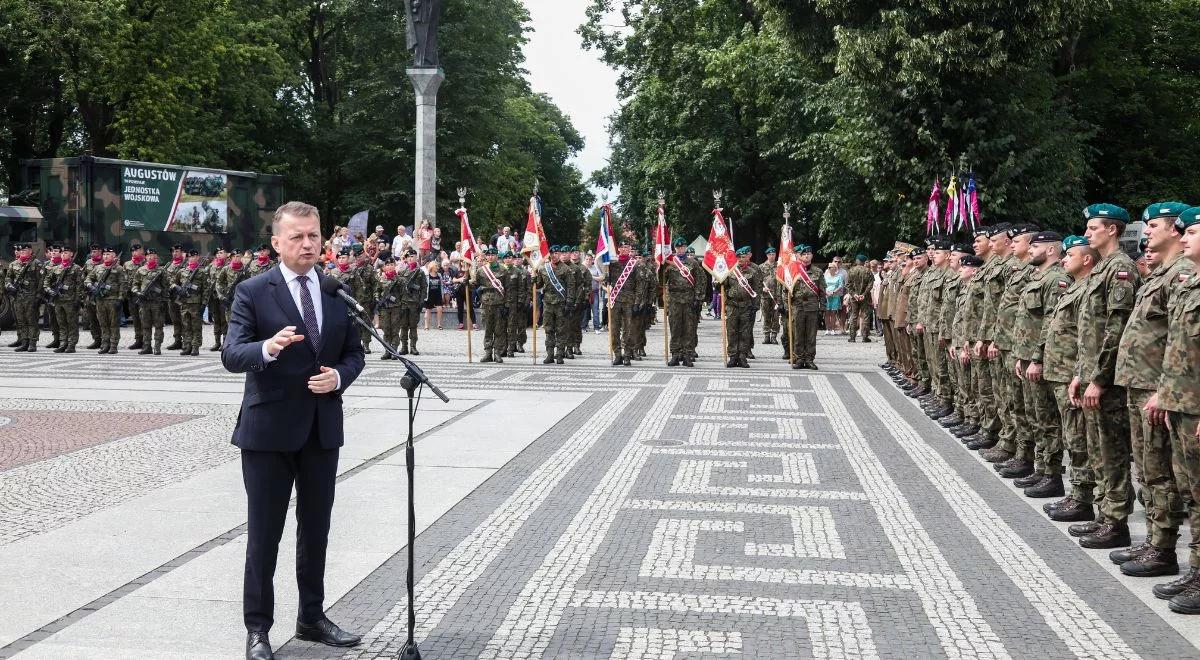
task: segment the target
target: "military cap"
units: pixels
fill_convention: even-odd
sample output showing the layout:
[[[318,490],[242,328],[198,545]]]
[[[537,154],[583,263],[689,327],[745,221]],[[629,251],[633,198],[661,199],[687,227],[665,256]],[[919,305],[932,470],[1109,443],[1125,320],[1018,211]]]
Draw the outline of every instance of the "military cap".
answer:
[[[265,243],[261,243],[255,250],[256,251],[265,251],[270,249],[270,248],[269,244]]]
[[[138,250],[143,249],[143,247],[140,243],[134,242],[130,244],[130,249],[133,250]]]
[[[737,249],[736,254],[740,256],[745,255],[751,255],[751,248],[748,246],[744,246]]]
[[[1142,220],[1147,221],[1158,218],[1165,217],[1176,218],[1184,211],[1188,209],[1190,205],[1180,202],[1173,202],[1162,202],[1149,205],[1144,211],[1142,215]]]
[[[64,244],[61,248],[62,251],[69,251],[73,253],[75,252],[75,248],[72,245],[68,244]]]
[[[974,249],[973,245],[966,243],[959,243],[955,244],[951,247],[951,251],[956,253],[960,253],[968,255],[974,255]]]
[[[89,250],[93,251],[97,250],[101,250],[101,246],[98,244],[93,243],[89,245]]]
[[[689,246],[687,250],[688,254],[695,254],[696,252],[695,248],[690,246]]]
[[[961,257],[959,265],[967,267],[973,267],[977,268],[982,267],[983,263],[982,258],[972,254]]]
[[[866,262],[867,260],[867,256],[862,253],[858,253],[855,258],[857,262]]]
[[[174,251],[175,250],[183,250],[184,248],[182,245],[178,244],[174,244],[171,249]]]
[[[103,253],[115,253],[115,249],[113,247],[109,246],[104,246],[102,250]]]
[[[928,249],[939,250],[950,250],[952,247],[952,243],[949,239],[939,238],[928,240],[927,247]]]
[[[494,255],[498,254],[497,248],[493,247],[489,247],[485,250],[485,254],[490,255]],[[413,253],[409,252],[405,256]]]
[[[798,254],[812,253],[813,251],[812,247],[806,244],[800,244],[795,247],[794,251]]]
[[[1049,243],[1047,242],[1059,243],[1063,241],[1063,236],[1057,232],[1053,231],[1041,231],[1034,236],[1031,242],[1034,243]]]
[[[338,253],[339,256],[351,256],[351,248],[348,246],[344,246]]]
[[[1200,223],[1200,206],[1189,208],[1180,213],[1175,222],[1176,227],[1181,231],[1193,225]]]
[[[1088,240],[1084,237],[1076,235],[1072,235],[1063,239],[1062,243],[1064,251],[1069,250],[1074,247],[1083,246],[1089,246]]]
[[[498,252],[498,256],[502,259],[511,257],[512,255],[509,251],[505,250],[503,251]]]
[[[561,252],[561,246],[557,245],[550,245],[548,249],[551,253]]]
[[[192,249],[187,251],[187,254],[189,257],[194,256],[199,256],[200,252],[196,249]]]
[[[679,247],[687,245],[686,241],[682,238],[675,238],[672,243],[673,247]]]
[[[910,254],[911,257],[916,257],[925,255],[925,249],[921,248],[915,248]]]
[[[157,255],[157,251],[154,247],[150,247],[145,249],[145,253],[148,255]]]
[[[990,236],[991,228],[986,226],[980,226],[975,229],[972,234],[975,237],[986,236],[984,237]]]
[[[773,247],[769,247],[765,249],[765,254],[777,254],[777,250]]]
[[[363,254],[365,249],[363,245],[359,244],[355,244],[352,248],[355,255]]]
[[[22,243],[14,243],[12,247],[13,251],[19,251],[24,250],[29,248],[28,244]]]
[[[1112,204],[1102,203],[1091,205],[1085,208],[1083,212],[1085,220],[1100,218],[1114,221],[1126,224],[1131,220],[1128,211],[1121,207]]]
[[[1000,223],[989,227],[988,236],[992,237],[1003,234],[1006,234],[1011,227],[1011,223]]]
[[[49,244],[47,249],[51,251],[57,250],[61,250],[62,249],[60,244],[56,243],[51,243],[53,244]]]
[[[1138,254],[1143,256],[1145,252],[1148,245],[1148,237],[1144,237],[1139,240],[1138,247]]]
[[[211,257],[215,257],[221,249],[222,248],[218,248],[211,251],[210,254]]]
[[[1040,230],[1034,225],[1026,223],[1020,223],[1014,225],[1008,230],[1007,235],[1010,238],[1015,238],[1024,234],[1035,233]]]

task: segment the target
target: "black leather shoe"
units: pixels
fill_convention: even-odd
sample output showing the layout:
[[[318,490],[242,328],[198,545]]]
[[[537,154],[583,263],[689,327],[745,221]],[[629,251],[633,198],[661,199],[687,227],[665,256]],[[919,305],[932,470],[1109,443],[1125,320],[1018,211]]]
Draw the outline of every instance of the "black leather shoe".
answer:
[[[295,638],[302,640],[321,643],[325,645],[337,647],[353,647],[360,643],[362,637],[344,631],[326,617],[312,625],[297,621]]]
[[[1092,549],[1100,549],[1117,548],[1130,545],[1130,536],[1127,524],[1123,522],[1104,520],[1094,533],[1081,537],[1079,543],[1081,547]]]
[[[1081,536],[1088,533],[1094,529],[1094,522],[1095,512],[1092,504],[1073,501],[1069,504],[1053,509],[1046,514],[1053,520],[1059,522],[1078,522],[1084,525],[1090,525],[1085,529],[1081,529],[1076,533],[1071,533],[1072,528],[1078,528],[1080,525],[1073,525],[1068,528],[1068,532],[1073,536]]]
[[[1200,587],[1193,583],[1181,593],[1170,599],[1168,605],[1171,610],[1176,613],[1193,615],[1200,614]]]
[[[1127,548],[1115,550],[1109,553],[1109,558],[1114,564],[1119,565],[1123,564],[1137,557],[1151,547],[1148,540],[1137,545]]]
[[[679,365],[679,358],[673,355],[668,361],[667,364],[668,367],[674,367]]]
[[[1023,493],[1025,497],[1039,499],[1037,498],[1060,497],[1066,493],[1061,475],[1044,475],[1043,479],[1036,484],[1026,489]]]
[[[246,660],[274,660],[274,655],[266,632],[249,632],[247,640]]]
[[[555,362],[555,358],[552,356],[547,356],[547,357],[543,359],[542,363],[545,364],[552,364]]]
[[[1073,506],[1076,502],[1072,496],[1067,496],[1062,499],[1042,505],[1043,511],[1049,514],[1052,510],[1068,506]]]
[[[1178,574],[1179,570],[1175,549],[1163,549],[1151,546],[1147,550],[1131,560],[1121,564],[1120,569],[1123,574],[1135,577],[1152,577]]]
[[[1153,593],[1158,599],[1169,600],[1183,592],[1188,586],[1200,578],[1200,569],[1192,565],[1185,575],[1176,580],[1169,582],[1155,585],[1152,590]]]
[[[1029,476],[1033,473],[1034,467],[1032,461],[1021,460],[1017,460],[999,471],[1000,476],[1006,478],[1016,478]]]
[[[1016,487],[1024,489],[1035,485],[1039,483],[1048,476],[1040,472],[1034,472],[1027,476],[1014,479],[1013,484]]]

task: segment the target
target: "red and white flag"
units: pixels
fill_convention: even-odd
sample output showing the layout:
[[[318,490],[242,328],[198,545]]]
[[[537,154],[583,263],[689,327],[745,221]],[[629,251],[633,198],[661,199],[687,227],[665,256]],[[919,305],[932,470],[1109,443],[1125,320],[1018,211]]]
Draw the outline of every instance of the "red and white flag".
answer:
[[[786,287],[790,293],[803,267],[796,257],[793,244],[792,229],[789,224],[784,224],[781,229],[779,256],[775,272],[776,279]]]
[[[476,256],[481,253],[481,249],[474,236],[470,226],[467,211],[465,207],[461,207],[454,212],[460,218],[461,254],[462,258],[467,261],[473,261]]]
[[[665,212],[664,207],[660,205],[658,208],[657,222],[654,233],[654,259],[657,266],[661,266],[670,256],[672,252],[670,230],[665,219]]]
[[[540,198],[536,195],[530,198],[527,224],[523,241],[522,253],[528,254],[531,264],[535,270],[539,269],[544,260],[549,256],[549,245],[542,224],[542,207]]]
[[[716,207],[713,211],[713,218],[707,245],[703,259],[703,266],[713,277],[714,283],[718,284],[724,281],[738,260],[721,209]]]

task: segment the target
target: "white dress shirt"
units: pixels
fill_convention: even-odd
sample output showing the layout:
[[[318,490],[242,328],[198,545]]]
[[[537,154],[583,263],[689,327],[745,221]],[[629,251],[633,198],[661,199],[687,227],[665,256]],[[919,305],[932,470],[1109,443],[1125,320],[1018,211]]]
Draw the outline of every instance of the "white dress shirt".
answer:
[[[312,267],[307,274],[308,280],[305,284],[298,280],[300,274],[293,271],[281,262],[279,268],[298,311],[303,315],[303,307],[301,297],[301,286],[307,287],[311,297],[319,333],[323,333],[323,302],[316,267]],[[264,364],[269,364],[277,360],[277,356],[273,356],[268,352],[266,342],[264,342],[262,349]],[[340,371],[338,372],[336,389],[341,389]],[[296,329],[300,334],[304,334],[308,331],[304,327]]]

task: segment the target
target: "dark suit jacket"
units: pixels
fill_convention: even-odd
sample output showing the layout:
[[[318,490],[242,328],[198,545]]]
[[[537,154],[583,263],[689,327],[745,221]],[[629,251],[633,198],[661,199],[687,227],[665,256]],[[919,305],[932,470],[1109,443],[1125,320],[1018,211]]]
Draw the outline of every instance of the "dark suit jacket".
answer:
[[[229,372],[246,374],[244,397],[231,443],[244,449],[263,451],[297,451],[304,445],[314,428],[318,431],[320,444],[326,448],[340,447],[344,443],[343,428],[342,393],[353,383],[364,367],[364,353],[358,333],[353,331],[345,303],[339,298],[322,293],[322,330],[319,347],[315,346],[305,330],[303,320],[278,266],[243,282],[236,288],[221,360]],[[293,325],[306,339],[281,351],[276,361],[266,364],[262,355],[263,343],[287,325]],[[322,395],[313,394],[307,387],[308,378],[319,373],[319,366],[329,366],[339,371],[341,389]]]

